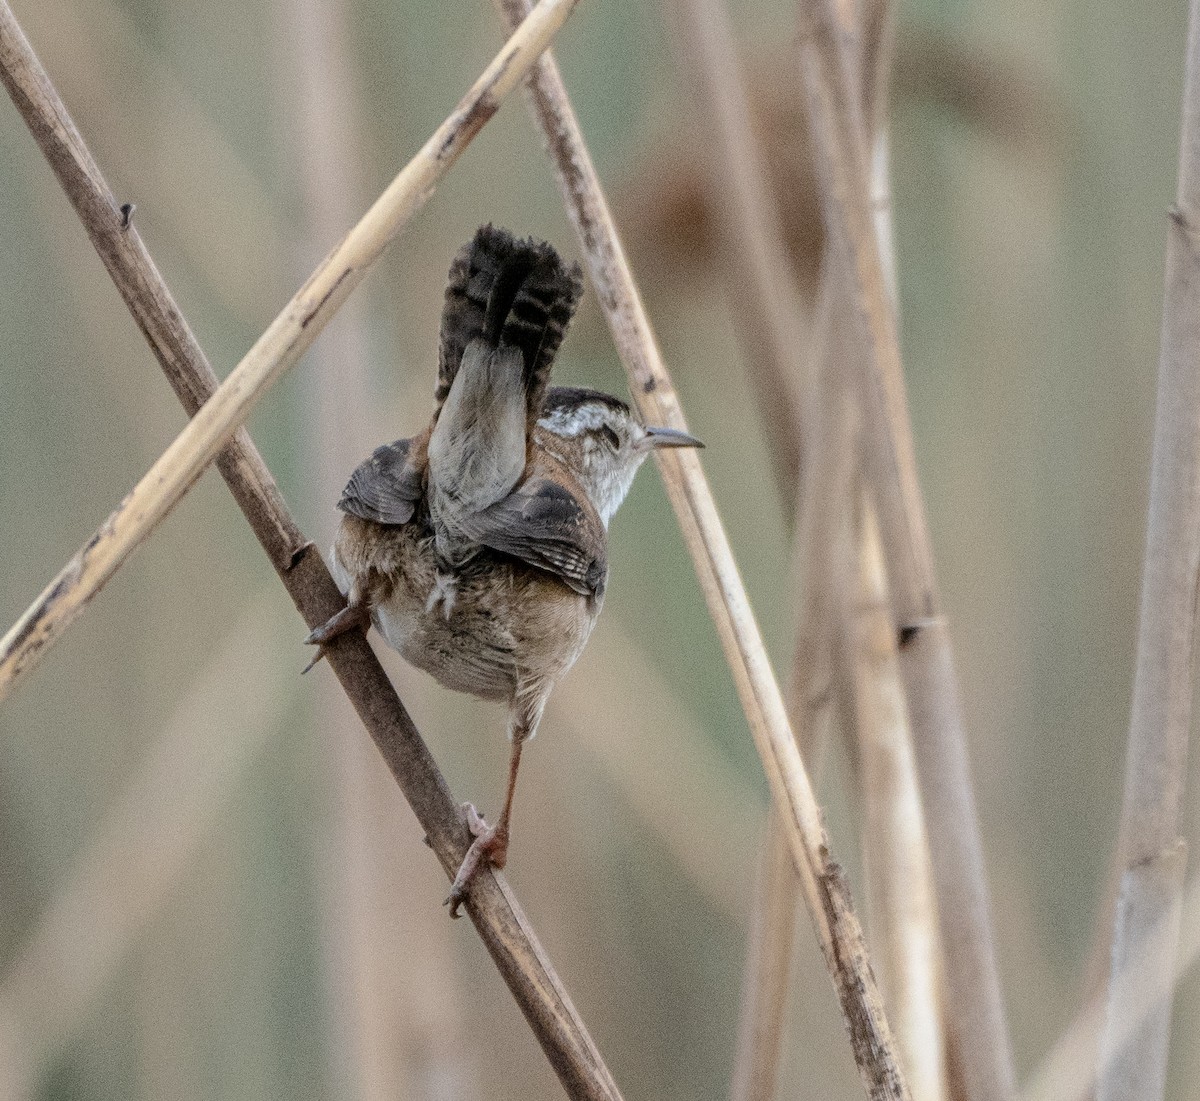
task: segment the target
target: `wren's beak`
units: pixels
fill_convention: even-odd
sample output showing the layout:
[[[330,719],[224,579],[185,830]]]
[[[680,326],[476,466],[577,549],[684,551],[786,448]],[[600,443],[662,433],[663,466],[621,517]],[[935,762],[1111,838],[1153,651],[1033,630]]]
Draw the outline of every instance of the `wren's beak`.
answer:
[[[673,447],[694,447],[701,448],[705,446],[699,439],[683,431],[666,427],[646,427],[642,446],[653,449]]]

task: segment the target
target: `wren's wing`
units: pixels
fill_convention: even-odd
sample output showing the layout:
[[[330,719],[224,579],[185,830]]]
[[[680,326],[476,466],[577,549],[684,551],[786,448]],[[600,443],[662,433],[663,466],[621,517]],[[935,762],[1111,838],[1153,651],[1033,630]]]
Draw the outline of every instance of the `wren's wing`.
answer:
[[[468,517],[463,523],[464,531],[478,543],[554,575],[575,591],[586,596],[602,595],[606,577],[606,534],[597,514],[584,497],[537,473],[523,481],[510,495],[487,509]]]
[[[479,339],[492,349],[508,346],[520,350],[529,432],[537,418],[552,364],[582,292],[582,276],[577,264],[567,267],[551,245],[529,239],[519,240],[506,230],[487,225],[462,249],[451,265],[442,316],[439,352],[439,374],[435,400],[439,412],[462,365],[467,346]]]
[[[355,469],[338,503],[338,508],[346,513],[382,524],[399,525],[410,522],[421,499],[424,466],[422,440],[406,439],[378,447],[372,455]]]

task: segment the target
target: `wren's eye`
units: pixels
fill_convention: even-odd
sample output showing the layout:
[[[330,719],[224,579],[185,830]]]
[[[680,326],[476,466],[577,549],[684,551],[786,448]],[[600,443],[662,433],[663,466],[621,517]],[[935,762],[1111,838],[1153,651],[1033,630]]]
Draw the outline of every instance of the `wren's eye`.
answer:
[[[620,440],[617,434],[612,428],[607,425],[603,425],[600,430],[603,439],[614,451],[618,450],[620,446]]]

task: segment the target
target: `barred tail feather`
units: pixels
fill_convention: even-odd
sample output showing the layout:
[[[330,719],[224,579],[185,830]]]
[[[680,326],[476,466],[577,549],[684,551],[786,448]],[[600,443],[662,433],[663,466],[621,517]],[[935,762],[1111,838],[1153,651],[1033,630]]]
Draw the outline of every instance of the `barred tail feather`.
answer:
[[[445,298],[439,349],[439,378],[434,400],[439,411],[461,365],[464,352],[472,340],[481,339],[492,347],[513,346],[521,351],[530,427],[537,417],[554,359],[582,293],[582,277],[577,265],[566,266],[550,244],[515,238],[508,232],[490,225],[482,227],[452,262]]]

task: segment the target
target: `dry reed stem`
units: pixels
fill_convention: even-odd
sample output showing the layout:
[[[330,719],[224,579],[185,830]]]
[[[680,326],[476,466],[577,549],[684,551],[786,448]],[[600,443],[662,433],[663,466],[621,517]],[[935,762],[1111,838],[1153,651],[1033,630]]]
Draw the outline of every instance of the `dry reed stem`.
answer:
[[[1200,0],[1190,4],[1176,202],[1170,212],[1146,546],[1121,829],[1116,861],[1120,881],[1110,967],[1108,1013],[1101,1055],[1105,1068],[1098,1085],[1097,1101],[1158,1101],[1165,1088],[1172,997],[1169,982],[1159,982],[1162,998],[1135,1030],[1129,1024],[1138,1011],[1119,985],[1148,929],[1169,928],[1171,915],[1177,923],[1186,857],[1180,832],[1194,685],[1195,640],[1200,563],[1200,380],[1195,353],[1200,344],[1200,246]],[[1164,979],[1170,974],[1172,953],[1168,948],[1153,965]]]
[[[787,252],[781,215],[770,187],[765,159],[752,125],[750,105],[724,0],[667,0],[680,68],[692,92],[694,120],[702,148],[720,245],[735,324],[784,503],[790,509],[796,501],[796,482],[804,460],[807,436],[806,313]]]
[[[877,973],[915,1101],[947,1101],[946,1056],[942,1024],[940,950],[932,874],[895,635],[877,524],[870,503],[864,499],[860,506],[859,601],[854,624],[856,668],[854,679],[863,815],[863,841],[866,858],[866,905]]]
[[[534,12],[508,41],[453,112],[302,287],[144,477],[0,641],[0,701],[35,666],[127,558],[184,495],[269,388],[293,366],[394,237],[434,191],[434,187],[565,22],[578,0],[541,0]],[[20,29],[6,7],[0,21],[0,66],[5,84],[23,114],[22,102],[38,94],[35,75],[24,66]],[[115,221],[127,229],[120,209],[92,209],[88,215],[102,223]]]
[[[0,979],[0,1092],[12,1101],[33,1097],[45,1067],[59,1054],[136,941],[171,895],[171,890],[193,865],[197,850],[216,825],[251,764],[278,727],[295,667],[269,645],[282,627],[280,612],[261,595],[248,601],[246,612],[198,675],[126,787],[107,810],[69,872],[9,958]]]
[[[1142,938],[1129,952],[1129,964],[1116,979],[1116,993],[1126,1011],[1114,1024],[1108,1020],[1108,992],[1101,990],[1091,997],[1031,1075],[1020,1095],[1020,1101],[1088,1101],[1096,1096],[1096,1086],[1105,1069],[1096,1059],[1097,1046],[1103,1034],[1107,1034],[1115,1051],[1135,1037],[1146,1021],[1151,1019],[1200,959],[1200,878],[1193,878],[1177,911],[1165,913],[1157,923],[1144,929]],[[1182,845],[1175,850],[1174,859],[1181,868],[1187,856]]]
[[[797,482],[803,471],[804,493],[799,494],[797,544],[805,572],[801,593],[798,637],[789,692],[789,719],[803,741],[800,748],[814,778],[819,777],[825,729],[830,725],[838,613],[830,594],[840,590],[836,576],[841,566],[834,549],[839,516],[845,518],[853,441],[833,386],[827,401],[813,394],[828,382],[818,374],[830,365],[804,348],[803,308],[782,241],[781,213],[766,180],[766,163],[754,135],[734,35],[723,5],[713,0],[674,0],[680,63],[697,93],[697,116],[711,127],[715,141],[708,159],[712,206],[719,210],[735,301],[734,318],[764,418],[778,481],[788,504],[797,500]],[[783,1020],[789,986],[798,882],[791,868],[779,818],[772,812],[767,821],[755,889],[751,934],[747,942],[737,1046],[730,1093],[733,1101],[767,1101],[774,1093],[783,1044]],[[828,295],[821,293],[813,337],[820,341],[828,315]],[[871,49],[870,60],[880,60],[883,51]],[[873,20],[881,40],[884,20]]]
[[[193,415],[217,388],[217,379],[135,229],[122,228],[117,204],[63,104],[4,1],[0,0],[0,73],[170,381],[188,412]],[[616,1101],[621,1094],[504,877],[488,869],[477,879],[466,911],[566,1090],[572,1099]],[[328,660],[414,812],[448,878],[456,871],[471,840],[458,807],[426,746],[365,637],[351,632],[329,646]],[[248,434],[239,429],[217,462],[222,475],[308,626],[320,625],[345,604],[322,560],[297,527]]]
[[[801,70],[808,103],[829,246],[848,274],[866,353],[862,384],[866,464],[876,499],[901,647],[900,654],[929,829],[945,955],[949,1002],[947,1015],[955,1049],[961,1053],[967,1101],[1007,1101],[1015,1087],[1011,1051],[1000,992],[982,852],[948,629],[941,615],[923,503],[918,482],[893,309],[870,206],[870,174],[862,115],[839,45],[840,28],[832,0],[799,7]]]
[[[843,871],[831,857],[822,818],[727,539],[696,454],[659,454],[659,465],[723,645],[776,805],[780,808],[802,889],[849,1031],[853,1053],[868,1094],[875,1099],[908,1097]],[[556,166],[566,208],[576,228],[590,275],[630,380],[633,398],[644,419],[681,427],[682,410],[633,279],[597,177],[552,55],[548,51],[529,75],[533,106]],[[527,13],[527,0],[495,0],[512,27]]]

